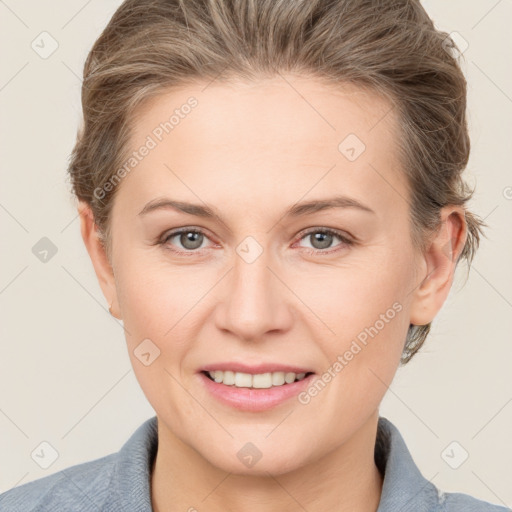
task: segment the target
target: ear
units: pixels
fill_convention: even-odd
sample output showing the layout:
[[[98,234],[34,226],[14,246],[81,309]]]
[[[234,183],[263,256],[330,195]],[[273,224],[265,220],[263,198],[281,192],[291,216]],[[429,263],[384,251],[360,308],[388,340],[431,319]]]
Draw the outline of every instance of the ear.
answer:
[[[422,282],[414,291],[410,312],[410,323],[416,325],[425,325],[431,322],[444,304],[451,288],[458,259],[466,242],[467,234],[467,226],[464,209],[458,206],[449,206],[441,209],[441,224],[428,249],[421,257],[422,263]]]
[[[116,289],[113,269],[108,259],[106,252],[99,234],[99,230],[94,220],[94,216],[90,207],[87,203],[80,201],[78,208],[81,226],[81,234],[90,257],[99,283],[105,297],[111,309],[112,315],[121,320]]]

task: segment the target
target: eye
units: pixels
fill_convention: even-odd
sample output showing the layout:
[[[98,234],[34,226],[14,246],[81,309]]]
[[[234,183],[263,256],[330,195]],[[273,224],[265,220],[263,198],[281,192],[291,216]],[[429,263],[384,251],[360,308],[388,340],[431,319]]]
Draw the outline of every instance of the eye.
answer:
[[[181,250],[171,249],[178,253],[193,253],[202,252],[197,249],[201,248],[202,243],[206,237],[206,234],[202,231],[194,228],[181,228],[176,230],[166,233],[160,243],[163,245],[174,245],[176,244],[171,242],[175,237],[177,241],[185,250]]]
[[[205,239],[209,239],[204,231],[200,229],[184,227],[165,233],[158,243],[164,246],[175,253],[191,255],[201,253],[202,245]],[[302,234],[300,240],[309,238],[312,242],[312,251],[305,251],[312,254],[318,254],[323,253],[330,254],[354,244],[352,240],[341,232],[328,228],[313,228]],[[338,249],[327,251],[332,245],[333,238],[338,238],[341,242]],[[173,248],[178,244],[182,246],[183,250]]]
[[[324,250],[332,246],[333,238],[338,238],[342,242],[337,246],[342,248],[353,245],[353,241],[342,233],[332,229],[326,228],[313,228],[304,233],[300,240],[310,238],[313,250],[314,251],[306,251],[312,254],[325,253],[329,254],[341,249],[336,249],[329,251]]]

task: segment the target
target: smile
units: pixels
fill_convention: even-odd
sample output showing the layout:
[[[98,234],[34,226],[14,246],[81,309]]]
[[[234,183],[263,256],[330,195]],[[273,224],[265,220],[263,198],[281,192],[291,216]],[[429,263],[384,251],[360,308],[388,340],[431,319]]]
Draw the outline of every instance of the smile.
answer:
[[[281,386],[302,380],[312,372],[305,373],[283,372],[270,372],[255,374],[229,371],[215,370],[213,371],[204,372],[209,378],[217,383],[240,388],[269,389],[268,388]]]

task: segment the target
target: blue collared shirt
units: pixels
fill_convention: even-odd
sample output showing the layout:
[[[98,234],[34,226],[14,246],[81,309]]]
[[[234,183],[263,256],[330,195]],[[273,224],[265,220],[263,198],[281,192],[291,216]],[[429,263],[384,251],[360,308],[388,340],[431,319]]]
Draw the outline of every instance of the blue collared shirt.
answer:
[[[152,512],[150,491],[151,469],[158,445],[157,420],[155,415],[140,426],[117,453],[70,467],[53,474],[11,489],[0,495],[0,512]],[[423,477],[413,460],[399,431],[387,418],[379,417],[375,455],[376,462],[384,476],[381,498],[377,512],[512,512],[507,508],[491,504],[461,493],[443,493],[433,484]]]

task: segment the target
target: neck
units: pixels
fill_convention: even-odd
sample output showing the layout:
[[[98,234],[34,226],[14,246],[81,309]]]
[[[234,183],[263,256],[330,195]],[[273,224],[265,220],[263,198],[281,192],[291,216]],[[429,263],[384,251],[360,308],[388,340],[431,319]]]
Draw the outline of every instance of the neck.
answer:
[[[182,442],[166,429],[161,433],[161,421],[158,422],[159,445],[151,476],[153,512],[194,511],[223,512],[227,510],[243,510],[247,512],[295,512],[301,510],[329,512],[346,512],[356,510],[360,512],[376,512],[380,501],[383,479],[374,462],[374,451],[378,419],[377,410],[362,427],[349,439],[322,458],[287,473],[276,476],[251,476],[228,473],[212,465],[193,449]]]

